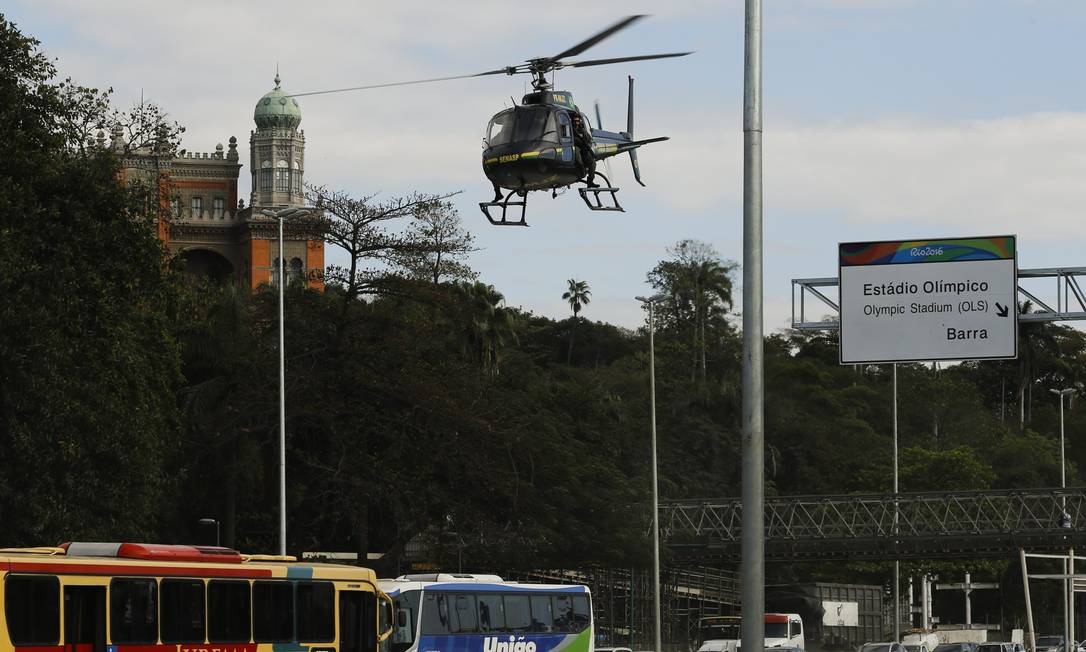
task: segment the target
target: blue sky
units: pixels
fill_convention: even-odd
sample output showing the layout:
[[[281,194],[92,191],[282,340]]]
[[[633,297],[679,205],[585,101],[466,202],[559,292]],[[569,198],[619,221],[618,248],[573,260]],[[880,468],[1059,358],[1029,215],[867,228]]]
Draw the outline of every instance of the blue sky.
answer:
[[[257,2],[130,3],[126,0],[9,0],[4,13],[58,58],[61,72],[89,85],[114,87],[118,105],[134,104],[142,92],[187,126],[185,147],[206,152],[237,135],[247,165],[247,137],[256,100],[269,89],[278,63],[288,92],[478,72],[558,52],[629,13],[655,14],[582,55],[591,58],[693,49],[690,58],[561,71],[556,86],[571,91],[583,109],[600,99],[606,128],[624,126],[625,75],[637,77],[637,136],[670,135],[672,141],[643,148],[640,158],[647,189],[635,185],[624,160],[611,163],[626,214],[588,213],[574,192],[554,200],[541,193],[529,197],[529,229],[490,228],[476,206],[491,194],[479,165],[481,135],[489,116],[523,93],[524,79],[501,77],[301,99],[307,142],[307,180],[357,194],[464,190],[456,205],[482,248],[470,262],[514,304],[557,318],[569,312],[560,297],[568,278],[586,279],[594,294],[585,316],[635,327],[643,319],[633,296],[645,291],[644,275],[680,238],[704,239],[729,259],[741,258],[741,128],[743,7],[741,1],[547,3],[471,1],[437,3]],[[1019,235],[1020,267],[1086,266],[1086,182],[1086,89],[1079,72],[1086,55],[1086,4],[1076,0],[765,0],[765,142],[766,330],[787,325],[792,277],[835,275],[836,242],[1013,233]],[[242,195],[248,192],[248,166],[242,170]]]

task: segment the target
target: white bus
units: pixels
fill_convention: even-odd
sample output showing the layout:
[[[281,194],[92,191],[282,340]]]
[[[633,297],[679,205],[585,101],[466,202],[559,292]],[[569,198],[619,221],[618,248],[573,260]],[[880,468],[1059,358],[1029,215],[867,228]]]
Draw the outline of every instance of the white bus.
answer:
[[[379,580],[379,587],[393,600],[393,633],[382,645],[383,652],[594,652],[593,624],[590,592],[584,585],[531,584],[508,582],[496,575],[442,574],[404,575],[392,580]]]

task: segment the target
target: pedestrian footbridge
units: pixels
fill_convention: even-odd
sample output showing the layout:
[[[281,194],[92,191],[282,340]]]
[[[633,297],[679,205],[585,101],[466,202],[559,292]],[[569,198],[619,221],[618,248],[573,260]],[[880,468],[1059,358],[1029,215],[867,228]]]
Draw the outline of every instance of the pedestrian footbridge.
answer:
[[[1086,544],[1086,488],[974,491],[852,495],[766,497],[765,504],[765,556],[767,561],[855,559],[878,560],[1008,557],[1022,547],[1028,552],[1063,551]],[[661,501],[659,513],[662,540],[676,563],[736,562],[740,559],[742,507],[740,498]]]

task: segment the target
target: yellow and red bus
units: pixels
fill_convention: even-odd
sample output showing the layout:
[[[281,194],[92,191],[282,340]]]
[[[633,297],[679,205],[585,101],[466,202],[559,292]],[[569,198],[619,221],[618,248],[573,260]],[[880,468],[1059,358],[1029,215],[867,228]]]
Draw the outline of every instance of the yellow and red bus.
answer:
[[[375,652],[390,632],[391,601],[378,587],[373,570],[342,565],[295,562],[293,557],[247,555],[222,547],[125,543],[71,543],[52,548],[0,549],[1,600],[4,618],[0,619],[0,652]]]

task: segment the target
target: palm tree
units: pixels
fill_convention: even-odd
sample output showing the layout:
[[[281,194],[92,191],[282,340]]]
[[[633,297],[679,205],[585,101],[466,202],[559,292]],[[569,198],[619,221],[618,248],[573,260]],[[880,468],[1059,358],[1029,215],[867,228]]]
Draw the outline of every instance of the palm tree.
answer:
[[[661,313],[661,319],[665,326],[671,326],[676,334],[689,338],[691,355],[691,382],[699,378],[705,381],[710,334],[715,324],[721,324],[732,304],[732,283],[730,275],[737,265],[722,259],[711,245],[693,240],[683,240],[667,250],[673,258],[659,262],[648,275],[648,281],[656,290],[669,296]]]
[[[590,303],[591,292],[587,282],[573,279],[568,279],[568,290],[562,295],[562,299],[568,302],[576,319],[581,309],[586,305]]]
[[[491,285],[476,281],[459,283],[456,287],[457,293],[463,301],[465,309],[463,327],[464,340],[472,358],[476,360],[487,374],[495,375],[499,374],[503,347],[509,339],[516,340],[514,316],[511,311],[504,306],[504,296]]]
[[[574,334],[580,310],[586,305],[590,303],[591,292],[586,281],[580,281],[572,278],[567,280],[568,286],[568,290],[562,294],[562,299],[568,302],[573,312],[573,324],[571,325],[569,346],[567,354],[567,364],[571,363]]]

